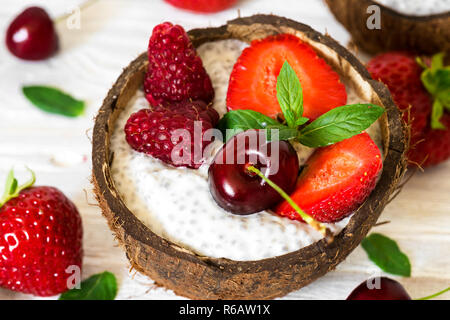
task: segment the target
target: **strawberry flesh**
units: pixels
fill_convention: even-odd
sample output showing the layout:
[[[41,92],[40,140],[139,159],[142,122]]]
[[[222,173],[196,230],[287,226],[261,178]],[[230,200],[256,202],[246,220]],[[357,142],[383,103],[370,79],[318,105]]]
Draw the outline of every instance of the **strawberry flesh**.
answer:
[[[321,222],[336,222],[349,215],[361,205],[375,187],[378,175],[382,168],[382,157],[379,149],[367,133],[362,133],[349,139],[342,141],[331,146],[317,149],[313,155],[309,158],[298,180],[296,189],[290,196],[299,206],[303,210],[315,219]],[[293,208],[285,201],[276,208],[276,213],[294,220],[303,221]]]
[[[314,119],[332,109],[346,104],[347,98],[345,87],[340,81],[339,76],[323,59],[319,57],[312,47],[293,35],[281,34],[252,42],[250,47],[244,50],[236,63],[231,74],[227,97],[227,106],[229,110],[244,109],[255,110],[273,118],[277,117],[281,111],[277,98],[276,92],[277,77],[285,61],[287,61],[295,71],[302,85],[304,101],[304,116],[309,118]]]

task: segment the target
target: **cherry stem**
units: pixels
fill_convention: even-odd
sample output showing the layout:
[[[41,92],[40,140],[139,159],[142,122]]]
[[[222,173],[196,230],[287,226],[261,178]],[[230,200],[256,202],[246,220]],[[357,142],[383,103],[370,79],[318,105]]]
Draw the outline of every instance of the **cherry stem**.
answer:
[[[79,6],[80,11],[94,4],[100,0],[87,0]],[[65,20],[73,14],[73,12],[69,12],[55,18],[54,21],[55,24]]]
[[[266,182],[275,190],[289,203],[300,216],[303,220],[320,233],[324,236],[328,243],[332,242],[334,237],[331,231],[323,224],[317,221],[307,214],[294,202],[290,196],[286,193],[277,185],[268,178],[259,170],[252,165],[246,167],[247,170],[254,173]]]
[[[443,294],[448,291],[450,291],[450,287],[447,288],[441,291],[436,293],[422,298],[416,299],[414,300],[428,300],[436,297]]]
[[[6,182],[4,194],[0,200],[0,208],[6,203],[10,200],[17,197],[21,191],[30,187],[34,184],[36,180],[34,172],[28,168],[27,168],[31,175],[31,178],[25,183],[19,186],[17,180],[14,176],[14,171],[11,169],[9,172]]]

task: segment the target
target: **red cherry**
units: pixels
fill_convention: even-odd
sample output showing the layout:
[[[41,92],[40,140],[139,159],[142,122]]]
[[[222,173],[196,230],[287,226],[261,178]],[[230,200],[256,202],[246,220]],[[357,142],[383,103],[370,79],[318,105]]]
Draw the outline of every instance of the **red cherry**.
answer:
[[[371,279],[362,283],[356,288],[352,292],[348,297],[347,300],[410,300],[412,299],[400,283],[394,280],[384,277],[377,279]],[[368,283],[372,283],[375,288],[369,289]],[[376,288],[376,281],[379,281],[379,286],[380,287]]]
[[[44,9],[37,7],[30,7],[17,16],[12,22],[8,28],[6,35],[6,44],[10,52],[17,57],[26,60],[42,60],[51,56],[56,50],[58,46],[58,37],[55,30],[53,22]]]
[[[266,141],[264,131],[250,130],[239,134],[230,139],[217,154],[209,170],[209,185],[211,194],[220,207],[235,214],[246,215],[269,209],[282,200],[281,195],[259,177],[247,169],[250,164],[262,171],[263,174],[287,193],[292,192],[295,186],[299,170],[299,164],[297,154],[291,145],[286,141],[272,142]]]

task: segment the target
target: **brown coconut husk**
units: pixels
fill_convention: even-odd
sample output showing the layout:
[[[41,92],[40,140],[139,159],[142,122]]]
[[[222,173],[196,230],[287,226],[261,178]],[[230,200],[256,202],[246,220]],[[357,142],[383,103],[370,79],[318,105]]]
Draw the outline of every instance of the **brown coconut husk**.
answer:
[[[450,52],[450,12],[426,16],[415,16],[405,15],[379,4],[373,0],[325,0],[328,6],[337,19],[350,33],[355,44],[368,53],[375,54],[382,52],[397,50],[406,51],[411,51],[420,54],[433,54],[439,52]],[[367,8],[372,5],[377,5],[380,7],[381,19],[381,29],[376,29],[372,30],[368,29],[366,23],[369,16]]]
[[[310,44],[342,77],[372,103],[384,106],[387,111],[381,122],[385,152],[384,169],[376,187],[364,204],[356,211],[343,231],[337,235],[332,243],[328,244],[324,239],[292,253],[256,261],[237,261],[200,256],[157,235],[140,221],[126,206],[115,187],[110,168],[114,158],[110,148],[110,139],[116,118],[143,83],[148,58],[144,52],[125,69],[108,94],[96,118],[93,136],[93,181],[95,194],[111,229],[127,254],[133,268],[153,279],[156,283],[187,297],[197,299],[267,299],[281,296],[305,286],[335,268],[361,241],[376,222],[385,205],[395,190],[406,169],[405,154],[406,147],[405,129],[401,116],[385,86],[371,78],[364,66],[350,53],[331,38],[315,31],[306,25],[273,15],[256,15],[234,20],[221,27],[191,30],[189,34],[195,46],[207,42],[225,39],[239,39],[246,42],[279,33],[289,33],[294,34]]]

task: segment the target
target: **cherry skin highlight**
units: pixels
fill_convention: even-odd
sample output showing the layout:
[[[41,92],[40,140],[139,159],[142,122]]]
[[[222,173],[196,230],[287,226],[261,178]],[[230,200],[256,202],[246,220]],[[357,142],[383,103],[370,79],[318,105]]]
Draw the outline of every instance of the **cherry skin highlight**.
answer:
[[[394,280],[384,277],[379,278],[380,283],[380,287],[378,288],[369,289],[366,281],[362,282],[358,287],[354,289],[350,295],[348,296],[347,300],[410,300],[412,299],[400,283]],[[375,283],[375,280],[371,281],[370,279],[371,283]]]
[[[209,169],[209,185],[211,194],[219,206],[232,213],[240,215],[246,215],[270,209],[282,200],[281,195],[259,177],[246,169],[251,165],[260,170],[263,174],[287,193],[292,192],[295,186],[299,170],[299,164],[297,154],[291,145],[285,141],[278,141],[270,142],[265,140],[265,132],[261,130],[249,130],[235,136],[228,141],[217,154]]]
[[[21,59],[28,60],[41,60],[46,59],[53,55],[57,49],[58,45],[58,37],[55,30],[53,22],[45,10],[38,7],[30,7],[25,10],[16,17],[8,27],[6,35],[6,43],[7,47],[12,54]]]

